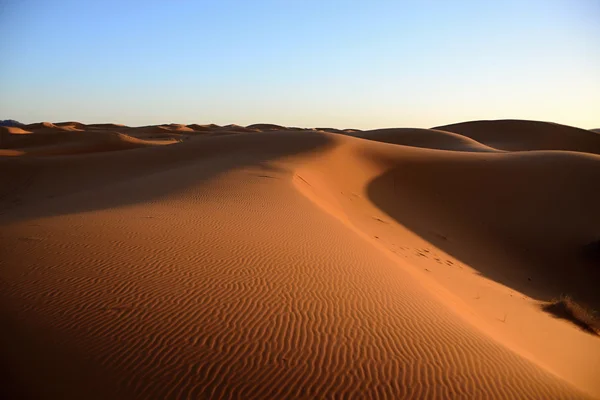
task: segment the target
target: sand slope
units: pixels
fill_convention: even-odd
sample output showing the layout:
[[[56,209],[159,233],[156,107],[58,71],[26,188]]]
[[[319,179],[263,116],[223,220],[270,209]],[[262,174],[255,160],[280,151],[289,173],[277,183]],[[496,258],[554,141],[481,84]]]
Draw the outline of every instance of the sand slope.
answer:
[[[600,199],[589,183],[599,177],[600,156],[566,151],[519,153],[496,151],[458,134],[401,130],[372,133],[368,141],[349,132],[274,129],[268,126],[209,128],[214,134],[200,135],[175,126],[184,142],[165,146],[147,145],[143,128],[115,134],[115,126],[83,128],[84,144],[97,134],[145,145],[122,151],[83,151],[59,155],[45,153],[30,157],[0,157],[0,317],[4,326],[2,372],[8,383],[3,390],[39,398],[487,398],[539,399],[600,397],[595,371],[600,367],[600,339],[541,311],[536,302],[563,289],[594,301],[592,277],[581,263],[572,280],[558,260],[572,262],[576,247],[598,233],[594,207]],[[522,282],[525,272],[536,280]],[[524,248],[536,256],[521,256]]]

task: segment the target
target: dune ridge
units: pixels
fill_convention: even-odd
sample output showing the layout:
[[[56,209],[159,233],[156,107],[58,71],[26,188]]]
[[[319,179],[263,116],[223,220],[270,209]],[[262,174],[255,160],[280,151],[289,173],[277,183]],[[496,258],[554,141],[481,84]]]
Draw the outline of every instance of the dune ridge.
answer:
[[[595,371],[600,369],[600,339],[544,312],[538,305],[561,290],[594,305],[597,299],[593,269],[576,252],[600,233],[595,208],[600,199],[590,183],[600,179],[600,156],[594,154],[595,143],[576,134],[560,139],[551,127],[548,140],[541,140],[542,122],[534,134],[536,143],[562,143],[568,150],[532,150],[532,138],[519,147],[514,136],[499,144],[496,133],[455,133],[444,130],[393,129],[372,131],[283,129],[269,124],[238,126],[177,125],[116,129],[114,125],[83,127],[81,132],[59,131],[60,139],[1,151],[23,152],[23,156],[0,156],[0,306],[5,356],[0,365],[12,382],[1,390],[36,398],[456,398],[583,399],[600,397]],[[25,137],[54,135],[47,126],[32,129]],[[148,139],[163,132],[164,139]]]

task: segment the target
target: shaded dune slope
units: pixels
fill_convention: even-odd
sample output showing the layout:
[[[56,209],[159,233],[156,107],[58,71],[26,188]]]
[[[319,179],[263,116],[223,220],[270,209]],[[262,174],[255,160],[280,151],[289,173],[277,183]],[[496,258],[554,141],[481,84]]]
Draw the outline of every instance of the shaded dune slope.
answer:
[[[600,192],[591,182],[600,182],[600,157],[577,153],[536,152],[520,155],[492,155],[485,157],[453,157],[448,155],[395,159],[390,170],[369,184],[368,194],[381,209],[435,245],[478,269],[482,274],[538,299],[550,300],[564,294],[570,294],[596,308],[600,307],[597,283],[600,279],[600,271],[581,256],[584,246],[600,238],[600,214],[595,211],[600,201]],[[498,265],[513,265],[510,269]],[[444,201],[436,201],[441,195]]]
[[[147,175],[169,173],[198,159],[212,168],[200,169],[193,174],[182,176],[158,186],[135,192],[137,197],[115,196],[98,201],[83,202],[70,208],[60,208],[67,214],[124,206],[140,202],[151,202],[172,191],[184,190],[187,185],[200,184],[206,179],[235,167],[242,167],[251,161],[261,166],[259,160],[292,155],[307,151],[319,146],[326,146],[329,138],[309,132],[311,140],[304,140],[308,136],[296,134],[275,141],[276,134],[266,132],[249,135],[219,135],[169,146],[143,148],[133,154],[135,162],[131,162],[132,151],[93,154],[71,155],[67,157],[29,158],[12,157],[0,158],[0,168],[7,173],[0,176],[0,197],[3,201],[0,205],[0,213],[4,212],[4,221],[11,221],[55,215],[56,209],[46,207],[47,199],[58,199],[78,193],[92,192],[105,186],[132,183]],[[11,204],[17,199],[25,199],[30,205],[22,216]],[[247,154],[248,149],[261,149],[259,154]]]

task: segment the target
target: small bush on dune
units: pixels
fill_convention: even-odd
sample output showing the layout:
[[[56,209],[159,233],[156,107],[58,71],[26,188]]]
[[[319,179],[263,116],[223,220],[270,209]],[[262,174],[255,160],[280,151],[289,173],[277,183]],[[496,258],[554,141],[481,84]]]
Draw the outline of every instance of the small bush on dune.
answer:
[[[578,303],[568,296],[564,295],[560,297],[560,298],[542,306],[542,309],[547,312],[558,318],[568,320],[586,331],[600,336],[600,315],[593,310]]]

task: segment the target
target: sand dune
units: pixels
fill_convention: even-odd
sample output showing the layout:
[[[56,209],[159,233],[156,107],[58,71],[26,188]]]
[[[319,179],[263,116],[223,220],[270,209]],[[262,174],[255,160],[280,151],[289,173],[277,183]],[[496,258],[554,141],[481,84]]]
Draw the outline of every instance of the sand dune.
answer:
[[[122,124],[106,123],[97,123],[95,124],[89,124],[85,125],[86,130],[87,129],[117,129],[130,128],[127,126]]]
[[[542,150],[555,150],[587,152],[600,154],[600,135],[594,134],[587,130],[546,122],[515,120],[496,120],[494,121],[475,121],[437,127],[432,129],[448,131],[463,135],[494,148],[511,151]]]
[[[66,121],[64,122],[58,122],[53,124],[56,126],[70,126],[74,127],[78,129],[82,129],[82,130],[87,128],[87,125],[84,124],[76,121]]]
[[[191,125],[187,125],[187,126],[196,132],[208,132],[213,130],[213,129],[219,127],[217,126],[204,125],[194,124],[189,124]]]
[[[62,122],[58,123],[42,122],[41,123],[37,123],[26,125],[27,129],[31,130],[44,131],[79,131],[83,130],[88,127],[78,122]]]
[[[15,135],[25,134],[29,134],[32,132],[18,127],[0,127],[0,132],[2,132],[2,134]]]
[[[329,128],[320,127],[318,128],[314,128],[318,131],[326,132],[331,133],[344,133],[344,131],[343,129]]]
[[[192,132],[195,130],[194,129],[183,124],[171,124],[164,126],[160,126],[166,129],[178,132]]]
[[[287,130],[288,128],[279,125],[271,124],[266,124],[262,123],[264,124],[258,124],[248,125],[246,128],[250,129],[263,131],[278,130]]]
[[[137,138],[116,132],[102,131],[90,135],[86,135],[79,133],[74,134],[65,132],[55,133],[32,133],[16,140],[8,138],[7,143],[4,147],[10,150],[6,150],[0,149],[0,156],[13,156],[17,155],[32,156],[51,156],[58,155],[91,153],[122,150],[168,144],[176,143],[177,141],[172,139],[166,140],[153,140]]]
[[[189,124],[187,126],[197,131],[200,130],[200,131],[207,130],[212,130],[218,128],[220,128],[220,126],[215,124],[202,124],[204,125],[196,124]]]
[[[2,133],[2,139],[0,149],[22,149],[30,147],[62,144],[77,140],[81,133],[77,132],[49,129],[39,129],[23,132],[15,132],[5,129]]]
[[[169,126],[167,125],[151,125],[149,126],[144,126],[135,128],[137,133],[138,132],[157,133],[161,133],[175,131],[178,129]]]
[[[247,127],[245,127],[233,124],[232,124],[217,128],[221,131],[228,132],[241,133],[258,132],[261,130]]]
[[[347,132],[353,136],[382,142],[416,147],[446,150],[485,152],[488,151],[497,151],[497,150],[464,136],[444,131],[432,129],[400,128],[393,128],[391,129],[382,129],[366,131],[353,131]]]
[[[426,271],[428,276],[449,289],[483,321],[495,325],[509,315],[512,323],[493,327],[496,335],[523,349],[538,362],[581,386],[598,389],[593,372],[600,366],[600,350],[596,338],[577,331],[578,338],[565,339],[562,323],[541,318],[534,299],[549,301],[565,293],[597,310],[600,300],[595,289],[600,275],[595,265],[582,257],[582,251],[588,243],[598,240],[600,221],[594,210],[600,199],[600,193],[588,183],[600,180],[600,157],[591,154],[568,152],[490,153],[460,153],[405,148],[379,143],[366,144],[356,139],[339,137],[341,143],[331,155],[306,164],[300,174],[313,184],[309,196],[343,221],[376,241],[380,246]],[[566,340],[574,341],[568,349],[556,350]]]
[[[55,127],[58,127],[66,130],[77,131],[81,131],[87,129],[86,125],[83,124],[79,122],[69,121],[71,122],[66,122],[54,123]]]
[[[113,126],[76,127],[83,132],[62,131],[59,142],[0,151],[27,154],[32,157],[0,157],[0,283],[3,355],[0,371],[7,382],[2,391],[37,398],[466,398],[564,399],[599,398],[600,338],[543,311],[540,305],[561,293],[598,307],[597,268],[579,255],[584,245],[600,237],[597,207],[600,195],[591,182],[600,181],[600,161],[591,139],[583,139],[577,129],[561,127],[567,139],[552,130],[543,138],[547,123],[525,122],[534,132],[518,146],[518,135],[470,127],[465,134],[441,130],[395,129],[359,132],[351,130],[297,130],[262,124],[247,127],[194,125],[166,125],[181,140],[147,140],[149,127],[127,128],[125,135]],[[558,144],[564,143],[567,150],[512,152]],[[47,135],[49,126],[28,127],[32,137]]]
[[[39,123],[35,123],[27,125],[26,126],[27,128],[32,130],[37,129],[59,129],[60,127],[52,123],[48,122],[41,122]]]

